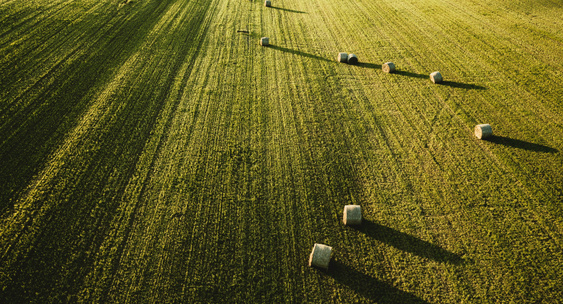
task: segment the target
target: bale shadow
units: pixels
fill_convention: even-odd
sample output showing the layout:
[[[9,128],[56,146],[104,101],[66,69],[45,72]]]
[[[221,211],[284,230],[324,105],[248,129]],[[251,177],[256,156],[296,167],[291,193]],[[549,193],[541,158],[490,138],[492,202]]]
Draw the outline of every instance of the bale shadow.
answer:
[[[363,62],[359,62],[355,65],[364,68],[377,69],[381,69],[382,67],[382,65],[381,64],[367,63]]]
[[[253,32],[245,29],[240,29],[235,32],[239,35],[240,35],[244,36],[248,38],[259,38],[259,37],[258,33]]]
[[[398,70],[393,71],[389,74],[395,74],[403,76],[411,77],[416,78],[429,78],[429,75],[420,74],[406,71]],[[361,63],[356,64],[361,67],[375,69],[382,69],[382,64],[364,63],[359,62]]]
[[[338,261],[332,260],[330,263],[330,268],[322,271],[326,274],[332,277],[341,284],[345,285],[351,289],[377,303],[400,303],[404,304],[425,303],[429,303],[422,299],[408,292],[403,291],[387,283],[381,281],[367,274],[357,271]]]
[[[273,6],[269,7],[275,9],[279,10],[293,13],[304,14],[308,14],[307,12],[295,10],[289,9]]]
[[[487,139],[487,140],[493,143],[511,147],[532,151],[538,152],[551,153],[556,153],[560,152],[556,149],[543,145],[510,138],[502,136],[493,136]]]
[[[269,45],[268,47],[272,49],[278,50],[284,52],[293,54],[318,60],[327,61],[327,62],[331,62],[331,60],[329,60],[323,57],[304,52],[291,49],[275,45]]]
[[[442,81],[442,82],[438,84],[448,86],[452,87],[470,90],[486,90],[487,88],[485,87],[473,84],[469,84],[457,82],[449,81]]]
[[[421,74],[406,71],[398,70],[397,70],[393,72],[393,73],[398,75],[410,77],[415,78],[419,78],[423,79],[425,78],[429,78],[429,75]]]
[[[458,265],[464,263],[463,259],[458,255],[429,242],[425,241],[406,233],[401,232],[392,228],[364,219],[363,218],[361,226],[355,227],[353,228],[373,238],[399,249],[416,255],[425,258],[431,259],[438,262],[447,263]]]

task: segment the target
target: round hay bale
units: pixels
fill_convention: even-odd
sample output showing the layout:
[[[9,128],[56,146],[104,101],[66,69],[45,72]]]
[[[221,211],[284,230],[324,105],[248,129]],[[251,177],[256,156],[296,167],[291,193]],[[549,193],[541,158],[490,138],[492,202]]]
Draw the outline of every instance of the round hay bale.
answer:
[[[441,83],[443,80],[442,76],[440,72],[437,71],[430,74],[430,78],[433,83]]]
[[[264,3],[265,7],[271,7],[271,1],[270,0],[266,0]]]
[[[393,73],[395,71],[395,67],[394,63],[390,62],[387,62],[382,65],[382,70],[387,73]]]
[[[476,125],[474,130],[475,136],[479,139],[485,139],[491,137],[493,134],[492,127],[488,124],[478,124],[480,125]]]
[[[345,225],[360,225],[362,221],[361,205],[346,205],[344,208],[343,217],[343,221]]]
[[[356,55],[354,54],[349,54],[347,60],[348,64],[356,64],[358,63],[358,59]]]
[[[322,244],[315,243],[309,259],[309,266],[313,266],[321,268],[328,269],[332,251],[332,247]]]
[[[269,38],[267,37],[262,37],[260,40],[260,45],[263,46],[269,46]]]
[[[343,52],[339,53],[337,58],[338,62],[347,62],[348,60],[348,54]]]

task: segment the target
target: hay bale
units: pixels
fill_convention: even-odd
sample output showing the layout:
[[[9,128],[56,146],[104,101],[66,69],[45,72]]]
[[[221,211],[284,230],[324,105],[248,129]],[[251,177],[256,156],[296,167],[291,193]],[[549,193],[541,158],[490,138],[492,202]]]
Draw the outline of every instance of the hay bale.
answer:
[[[362,221],[361,205],[346,205],[344,208],[343,217],[343,221],[345,225],[360,225]]]
[[[332,247],[322,244],[315,243],[309,259],[309,266],[313,266],[321,268],[328,269],[332,251]]]
[[[264,4],[266,8],[267,7],[271,7],[271,1],[270,0],[266,0]]]
[[[439,83],[443,81],[443,80],[442,76],[440,72],[437,71],[430,74],[430,78],[433,83]]]
[[[349,54],[347,60],[348,64],[356,64],[358,63],[358,59],[356,55],[354,54]]]
[[[347,62],[348,60],[348,54],[343,52],[339,53],[337,58],[338,62]]]
[[[260,45],[263,46],[269,46],[269,38],[267,37],[262,37],[260,40]]]
[[[474,130],[475,136],[479,139],[485,139],[490,137],[494,134],[493,133],[491,126],[488,124],[478,124],[480,125],[476,125]]]
[[[387,73],[393,73],[395,71],[395,67],[394,63],[390,62],[387,62],[382,65],[382,70]]]

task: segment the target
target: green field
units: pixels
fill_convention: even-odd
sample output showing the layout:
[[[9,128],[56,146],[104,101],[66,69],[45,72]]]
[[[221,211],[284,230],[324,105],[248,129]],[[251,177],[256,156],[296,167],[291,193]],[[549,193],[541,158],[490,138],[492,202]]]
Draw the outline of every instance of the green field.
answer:
[[[563,298],[563,0],[272,0],[272,8],[257,0],[0,0],[0,303],[285,303],[560,303]],[[329,270],[307,267],[313,243],[329,244],[334,250]],[[364,224],[355,228],[342,225],[342,209],[347,204],[362,205]],[[475,124],[490,123],[496,136],[489,140],[477,140],[472,133]],[[356,66],[336,62],[338,52],[355,53],[361,62]],[[395,63],[398,72],[389,75],[380,69],[387,60]],[[434,85],[427,75],[440,70],[446,82]],[[260,47],[259,37],[270,37],[271,47]]]

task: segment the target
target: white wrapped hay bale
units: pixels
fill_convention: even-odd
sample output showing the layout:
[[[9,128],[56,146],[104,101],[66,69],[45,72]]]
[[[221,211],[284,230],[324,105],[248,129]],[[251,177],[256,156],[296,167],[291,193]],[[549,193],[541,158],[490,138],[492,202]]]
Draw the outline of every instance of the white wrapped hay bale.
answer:
[[[489,124],[478,124],[480,125],[476,125],[474,130],[475,136],[479,139],[485,139],[491,137],[493,133],[492,128]]]
[[[362,219],[361,206],[357,205],[346,205],[344,208],[343,217],[343,221],[345,225],[360,225],[362,221]]]
[[[262,37],[260,40],[260,45],[263,46],[268,46],[269,44],[269,38],[267,37]]]
[[[393,73],[395,71],[395,67],[394,63],[390,62],[387,62],[382,65],[382,70],[387,73]]]
[[[348,54],[343,52],[342,52],[340,53],[339,53],[337,58],[338,62],[344,62],[344,63],[348,61]]]
[[[309,259],[309,266],[313,266],[321,268],[328,269],[332,251],[332,247],[322,244],[315,243]]]
[[[437,71],[430,74],[430,78],[433,83],[439,83],[443,81],[443,80],[442,76],[440,72]]]
[[[271,1],[270,0],[266,0],[264,4],[266,7],[271,7]]]
[[[347,60],[348,64],[357,64],[358,62],[358,57],[354,54],[349,54]]]

